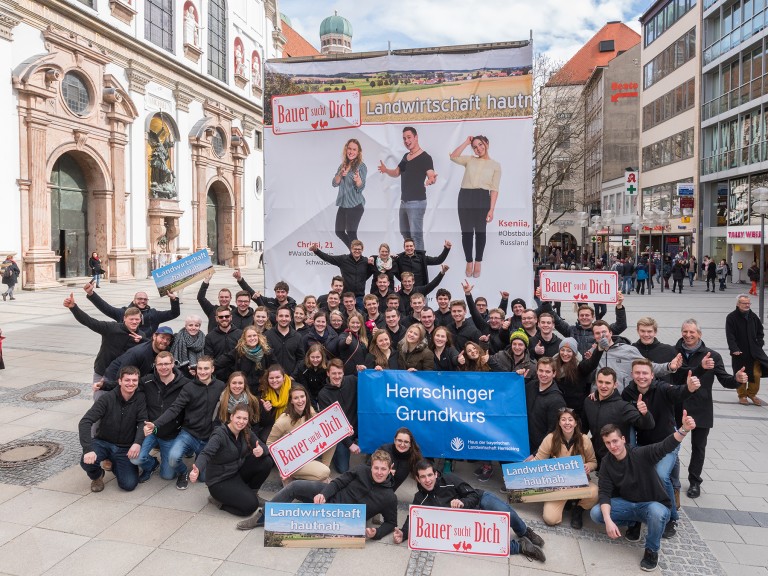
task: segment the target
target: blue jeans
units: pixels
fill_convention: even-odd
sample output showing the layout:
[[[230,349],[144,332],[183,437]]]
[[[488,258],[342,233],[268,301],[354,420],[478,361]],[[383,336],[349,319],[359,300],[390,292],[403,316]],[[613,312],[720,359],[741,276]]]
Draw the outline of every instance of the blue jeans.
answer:
[[[483,510],[501,512],[508,512],[510,515],[510,527],[518,537],[524,536],[527,530],[526,524],[517,514],[511,506],[500,499],[492,493],[485,490],[479,502],[478,509]],[[520,546],[518,540],[510,540],[510,555],[515,555],[520,553]]]
[[[676,449],[669,453],[657,463],[655,468],[657,473],[663,484],[671,503],[670,508],[670,519],[676,521],[680,518],[675,504],[674,491],[671,475],[677,461],[678,453],[680,449],[680,444]]]
[[[173,470],[175,474],[182,474],[187,472],[187,467],[183,460],[184,455],[190,452],[194,452],[195,456],[199,455],[207,443],[207,439],[201,440],[189,433],[186,429],[182,428],[175,440],[172,443],[168,457],[168,466]],[[200,473],[199,481],[204,482],[205,480],[203,471]]]
[[[688,274],[690,286],[691,288],[693,285],[693,284],[695,273],[689,271]]]
[[[92,278],[91,282],[96,284],[96,287],[99,287],[100,275],[101,274],[94,274],[92,277]]]
[[[670,517],[670,512],[668,508],[659,502],[630,502],[622,498],[611,498],[611,507],[610,518],[618,525],[627,525],[637,522],[646,523],[648,530],[645,542],[645,547],[653,552],[659,552],[661,536]],[[605,524],[599,503],[590,510],[590,515],[594,523]]]
[[[349,471],[350,455],[350,451],[348,447],[341,442],[336,445],[334,455],[332,459],[332,464],[340,474]]]
[[[623,284],[622,291],[625,294],[629,294],[633,289],[633,278],[630,276],[624,276],[623,280]]]
[[[400,201],[399,220],[400,231],[404,240],[408,238],[413,239],[417,250],[425,250],[424,243],[424,217],[427,205],[427,200],[413,201]]]
[[[144,471],[150,470],[154,466],[155,458],[149,454],[155,447],[159,446],[161,456],[160,475],[163,479],[168,480],[172,479],[179,474],[184,472],[184,470],[176,470],[170,467],[170,453],[175,439],[165,440],[158,438],[154,433],[144,438],[139,456],[130,462],[140,467]]]
[[[91,480],[96,480],[102,477],[104,473],[100,466],[101,461],[109,459],[112,463],[112,470],[117,480],[119,488],[126,491],[131,491],[135,489],[138,483],[138,468],[127,458],[128,447],[121,447],[106,441],[95,438],[91,442],[92,450],[98,455],[94,464],[86,464],[81,457],[81,466]]]

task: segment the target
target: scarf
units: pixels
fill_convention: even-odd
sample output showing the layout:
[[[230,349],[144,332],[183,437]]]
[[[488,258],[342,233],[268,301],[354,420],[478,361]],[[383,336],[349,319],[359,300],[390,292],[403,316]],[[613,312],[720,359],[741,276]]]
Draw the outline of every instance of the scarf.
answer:
[[[232,414],[237,406],[241,404],[248,405],[248,399],[247,395],[243,392],[239,397],[236,397],[232,394],[230,394],[227,405],[227,410],[229,414]]]
[[[703,341],[699,340],[697,345],[692,348],[687,347],[684,342],[683,344],[682,342],[682,347],[684,355],[685,355],[686,359],[688,358],[697,351],[703,346]]]
[[[262,399],[271,403],[273,408],[275,421],[286,410],[289,400],[289,394],[291,387],[291,379],[286,375],[282,386],[277,392],[271,387],[267,385],[267,389],[264,393]]]
[[[261,367],[261,362],[263,358],[263,351],[262,346],[258,345],[252,349],[244,348],[244,355],[250,360],[258,367]]]
[[[201,330],[195,336],[191,336],[185,329],[181,329],[174,338],[171,348],[171,352],[177,363],[182,364],[188,361],[190,366],[196,366],[198,357],[202,356],[205,343],[205,335]]]
[[[376,267],[379,272],[387,272],[391,270],[393,263],[393,258],[390,257],[388,260],[384,261],[377,255],[375,262]]]

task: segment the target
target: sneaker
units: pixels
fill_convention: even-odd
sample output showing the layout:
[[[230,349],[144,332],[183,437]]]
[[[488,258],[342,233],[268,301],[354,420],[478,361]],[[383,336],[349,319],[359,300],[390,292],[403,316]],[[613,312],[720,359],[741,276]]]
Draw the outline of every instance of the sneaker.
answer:
[[[263,527],[265,523],[264,515],[260,507],[253,515],[248,518],[237,523],[236,527],[240,530],[250,530],[254,528]]]
[[[526,538],[533,544],[538,547],[543,547],[545,543],[544,544],[544,540],[529,527],[528,527],[523,537]]]
[[[519,548],[519,554],[520,554],[532,560],[543,562],[547,561],[545,555],[542,549],[534,544],[526,537],[523,537],[518,540]]]
[[[104,482],[103,480],[105,473],[102,469],[102,473],[100,477],[96,479],[91,481],[91,492],[100,492],[104,490]]]
[[[640,522],[639,522],[629,525],[625,533],[625,539],[631,542],[636,542],[640,540],[641,529],[642,525]]]
[[[152,458],[154,462],[151,468],[141,471],[143,472],[139,475],[138,482],[140,483],[144,483],[148,481],[160,465],[159,461],[155,458]]]
[[[668,539],[673,537],[676,535],[677,527],[677,522],[674,520],[669,520],[666,525],[661,538]]]
[[[484,464],[480,464],[474,471],[474,475],[477,477],[479,477],[483,472],[485,466]]]
[[[477,477],[480,482],[488,482],[491,477],[492,477],[493,473],[493,467],[488,464],[484,464],[482,468],[481,474]]]
[[[186,472],[178,475],[176,482],[176,488],[180,490],[186,490],[188,487],[188,477]]]
[[[641,561],[640,566],[642,570],[647,571],[652,571],[656,569],[658,564],[658,552],[653,552],[649,549],[645,549],[644,557]]]

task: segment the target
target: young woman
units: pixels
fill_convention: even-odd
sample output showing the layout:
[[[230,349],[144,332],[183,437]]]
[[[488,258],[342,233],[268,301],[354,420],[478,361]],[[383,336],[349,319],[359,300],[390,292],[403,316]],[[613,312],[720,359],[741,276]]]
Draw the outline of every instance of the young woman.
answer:
[[[255,309],[253,317],[253,325],[257,330],[261,334],[265,334],[267,330],[271,329],[272,325],[269,318],[269,314],[268,309],[264,306],[260,306]]]
[[[345,375],[355,375],[360,370],[365,369],[365,362],[368,344],[367,337],[362,316],[358,312],[354,312],[348,316],[348,328],[338,337],[338,356],[344,364],[344,371]]]
[[[189,376],[194,377],[198,358],[204,354],[205,334],[201,329],[202,321],[201,317],[194,315],[190,315],[185,320],[185,325],[175,336],[170,350],[175,360],[182,371],[186,372]]]
[[[243,331],[234,349],[215,360],[215,371],[218,378],[227,378],[232,372],[237,371],[243,372],[246,376],[248,385],[252,393],[256,394],[265,367],[272,362],[271,351],[264,334],[259,332],[256,326],[247,326]]]
[[[337,334],[341,334],[344,330],[344,319],[343,315],[340,310],[336,309],[329,313],[329,323],[331,327]]]
[[[306,311],[307,319],[307,323],[311,325],[311,321],[314,317],[317,311],[317,298],[313,295],[308,295],[303,298],[302,305]]]
[[[294,383],[289,392],[289,403],[286,409],[275,422],[267,441],[268,446],[289,433],[315,415],[315,410],[310,406],[308,391],[304,386]],[[330,467],[317,460],[313,460],[303,466],[291,476],[283,479],[284,484],[295,479],[301,479],[328,482],[330,475]],[[329,450],[326,454],[333,451]]]
[[[426,330],[422,324],[418,323],[411,325],[407,330],[405,336],[398,344],[398,369],[412,371],[433,370],[434,366],[433,353],[429,348],[426,336]]]
[[[88,264],[91,270],[92,278],[91,283],[95,283],[95,287],[99,289],[100,276],[105,273],[102,268],[100,259],[97,252],[93,251],[89,259]]]
[[[224,423],[228,422],[236,407],[240,405],[246,406],[250,415],[250,424],[257,436],[264,440],[259,433],[260,429],[259,423],[260,419],[260,404],[258,398],[251,393],[246,384],[246,376],[241,372],[234,372],[228,377],[227,386],[222,393],[218,404],[215,410],[216,418],[220,423]]]
[[[374,257],[374,265],[376,268],[376,272],[373,276],[372,285],[372,294],[375,289],[377,275],[381,273],[386,274],[389,278],[391,286],[394,286],[395,272],[393,266],[396,258],[391,256],[389,244],[383,242],[379,247],[378,255]]]
[[[205,447],[197,457],[189,474],[189,480],[195,483],[203,473],[210,494],[209,501],[216,506],[225,511],[238,516],[248,516],[254,513],[260,504],[257,492],[269,475],[273,464],[266,448],[250,427],[250,414],[246,405],[238,404],[228,419],[226,424],[215,428]]]
[[[306,317],[306,310],[303,305],[297,304],[294,310],[293,315],[293,321],[292,321],[294,329],[302,336],[309,330],[309,325],[305,323]]]
[[[574,338],[570,337],[564,339],[559,345],[559,352],[554,358],[555,380],[564,397],[567,406],[572,409],[579,421],[583,423],[583,407],[585,399],[589,395],[591,386],[590,374],[597,366],[604,351],[595,348],[589,359],[583,359],[578,351],[578,345]]]
[[[398,356],[392,348],[390,337],[386,330],[378,329],[374,329],[369,348],[369,352],[366,356],[365,362],[365,366],[370,369],[382,370],[389,369],[398,369]]]
[[[310,400],[313,408],[317,409],[317,396],[321,389],[325,386],[327,378],[327,359],[324,348],[321,344],[315,343],[309,347],[305,355],[303,364],[298,367],[294,377],[294,381],[304,385],[308,390],[310,394]]]
[[[591,441],[587,436],[581,433],[580,425],[571,408],[566,407],[560,409],[558,423],[554,430],[546,436],[539,447],[534,459],[539,460],[572,456],[581,456],[584,464],[584,468],[587,475],[596,469],[597,462]],[[571,511],[571,527],[575,529],[581,529],[583,524],[582,517],[583,511],[591,509],[598,502],[598,486],[591,482],[589,484],[590,494],[574,505]],[[546,524],[552,526],[559,524],[562,520],[563,511],[566,505],[566,500],[544,502],[543,519]]]
[[[468,136],[450,155],[451,161],[466,167],[458,197],[458,213],[466,264],[466,277],[480,277],[483,256],[486,242],[486,224],[492,222],[499,189],[501,174],[501,165],[488,156],[489,140],[484,136]],[[467,146],[471,146],[475,156],[465,156],[461,154]],[[474,257],[473,254],[473,239],[474,241]]]
[[[458,352],[453,346],[451,332],[444,326],[439,326],[433,331],[430,347],[433,353],[434,370],[445,371],[454,371],[458,369]]]
[[[260,402],[262,417],[262,427],[268,429],[266,433],[269,437],[269,431],[278,418],[282,414],[287,410],[289,403],[289,395],[291,387],[293,384],[292,379],[286,375],[282,367],[278,364],[272,364],[263,374],[260,380],[258,391],[258,395]]]
[[[402,483],[406,480],[409,475],[416,476],[415,466],[423,457],[419,446],[411,431],[405,427],[401,427],[395,433],[393,443],[383,444],[379,449],[388,452],[392,458],[394,469],[394,481],[393,490],[397,490]]]
[[[363,194],[365,187],[367,172],[367,168],[363,161],[362,147],[357,139],[349,139],[343,147],[342,161],[332,180],[332,186],[338,189],[336,204],[338,208],[335,224],[335,233],[347,248],[351,248],[351,242],[358,239],[357,232],[364,211],[365,201]]]
[[[470,341],[465,344],[464,350],[458,356],[458,371],[469,371],[478,372],[491,371],[488,362],[488,355],[477,343]]]
[[[327,357],[335,355],[337,349],[336,340],[338,335],[336,331],[328,326],[328,314],[324,311],[318,310],[315,315],[312,327],[304,334],[303,339],[304,348],[308,349],[314,344],[320,344],[324,349]]]

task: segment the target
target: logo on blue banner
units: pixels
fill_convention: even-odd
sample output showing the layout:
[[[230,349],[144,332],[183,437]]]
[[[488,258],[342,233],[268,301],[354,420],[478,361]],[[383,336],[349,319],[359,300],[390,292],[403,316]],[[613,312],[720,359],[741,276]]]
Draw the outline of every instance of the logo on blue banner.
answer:
[[[397,428],[408,427],[416,438],[425,456],[475,460],[520,461],[528,456],[527,412],[523,377],[513,373],[376,371],[366,370],[358,374],[358,437],[361,450],[370,453],[383,444],[391,442]]]

